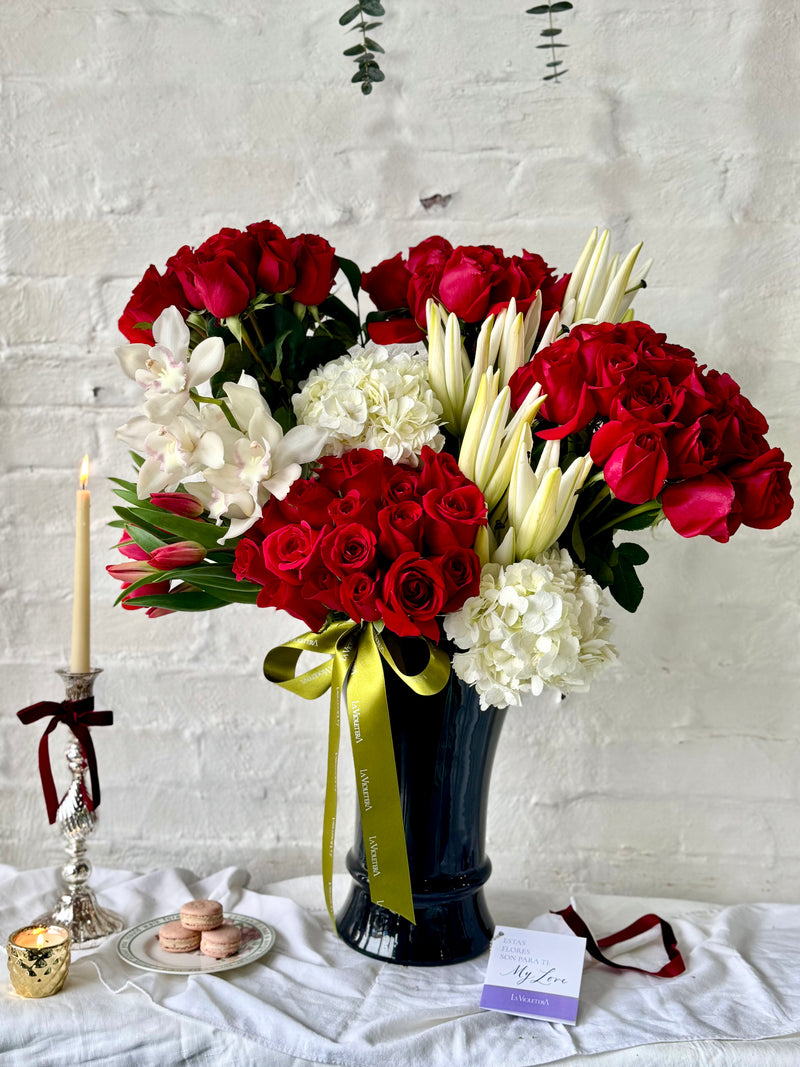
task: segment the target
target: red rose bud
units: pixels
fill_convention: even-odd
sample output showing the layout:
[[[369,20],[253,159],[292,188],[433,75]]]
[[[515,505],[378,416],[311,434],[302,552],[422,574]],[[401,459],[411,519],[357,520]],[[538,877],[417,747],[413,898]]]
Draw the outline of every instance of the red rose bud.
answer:
[[[382,311],[391,311],[406,308],[408,286],[411,279],[411,273],[403,261],[400,252],[392,258],[382,261],[368,272],[362,274],[361,287],[370,297],[377,308]]]
[[[664,484],[668,473],[669,465],[664,435],[659,428],[646,422],[631,420],[627,422],[610,422],[599,429],[592,439],[590,447],[590,454],[593,461],[602,468],[606,482],[618,499],[634,505],[642,504],[656,499]]]
[[[143,322],[152,324],[167,307],[174,305],[183,313],[188,312],[188,303],[179,278],[172,270],[168,269],[163,276],[159,274],[155,266],[151,265],[135,288],[118,324],[120,331],[130,343],[142,343],[151,345],[155,342],[150,328],[137,327],[137,324]]]
[[[346,576],[342,581],[339,589],[341,601],[341,607],[353,621],[377,622],[381,616],[377,601],[377,585],[374,578],[364,573],[356,572]]]
[[[244,272],[237,268],[237,263],[230,254],[223,254],[210,261],[197,263],[193,270],[193,283],[202,301],[202,306],[219,320],[237,315],[244,310],[255,292],[255,284],[248,278],[243,276]]]
[[[393,559],[404,552],[411,551],[419,552],[422,546],[423,520],[423,509],[417,501],[407,500],[383,508],[378,514],[379,540],[379,547],[384,556]]]
[[[295,302],[309,306],[319,305],[329,294],[339,266],[333,248],[325,239],[316,235],[300,234],[291,241],[297,280],[291,296]]]
[[[448,550],[436,560],[441,570],[445,586],[447,599],[442,609],[445,614],[459,610],[470,597],[478,595],[480,587],[481,564],[477,554],[470,548],[455,547]]]
[[[735,489],[737,503],[741,509],[741,521],[748,526],[760,529],[773,529],[788,519],[793,508],[789,476],[790,464],[784,460],[782,449],[773,448],[749,461],[736,463],[727,468],[725,472]]]
[[[734,489],[727,477],[719,472],[711,472],[698,477],[667,485],[663,491],[661,499],[664,514],[675,531],[686,538],[705,534],[718,542],[727,542],[741,523],[741,517],[736,506]]]
[[[159,548],[150,553],[149,562],[158,570],[165,571],[177,568],[193,566],[203,561],[206,555],[205,547],[194,541],[182,541]]]
[[[193,518],[199,517],[204,512],[204,506],[201,501],[190,493],[180,492],[162,492],[150,494],[150,502],[157,507],[168,512],[184,517]]]
[[[444,266],[439,283],[439,296],[447,310],[466,322],[481,322],[488,313],[492,288],[495,280],[503,270],[492,250],[478,247],[460,247],[455,249]]]
[[[415,246],[410,248],[407,262],[409,270],[414,274],[427,267],[433,267],[441,271],[453,251],[453,247],[449,241],[443,237],[435,235],[424,240]]]
[[[486,502],[479,488],[472,483],[454,489],[444,490],[434,489],[425,494],[423,500],[424,518],[424,538],[426,546],[435,553],[439,554],[454,546],[470,548],[474,542],[479,527],[487,524],[487,509]]]

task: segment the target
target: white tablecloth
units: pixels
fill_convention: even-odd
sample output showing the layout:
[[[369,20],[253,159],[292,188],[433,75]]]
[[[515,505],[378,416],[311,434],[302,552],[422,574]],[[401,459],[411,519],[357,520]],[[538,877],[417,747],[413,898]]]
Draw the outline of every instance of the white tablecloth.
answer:
[[[165,1067],[174,1064],[292,1067],[314,1063],[359,1067],[523,1067],[593,1056],[592,1065],[701,1064],[777,1067],[800,1064],[800,905],[761,904],[725,908],[683,901],[587,896],[573,902],[596,936],[618,929],[651,910],[673,923],[688,971],[670,980],[612,970],[587,959],[577,1027],[569,1027],[484,1011],[477,1006],[487,957],[449,967],[409,968],[383,964],[354,952],[335,937],[323,908],[319,879],[298,879],[251,892],[246,871],[227,869],[200,880],[187,870],[171,869],[140,875],[124,871],[96,870],[91,881],[103,903],[123,915],[129,925],[172,912],[193,896],[219,899],[226,909],[259,918],[277,929],[277,944],[264,959],[220,975],[167,976],[135,969],[117,957],[115,937],[96,949],[75,951],[67,984],[58,996],[36,1001],[20,999],[0,975],[0,1062],[4,1067],[97,1064]],[[8,933],[36,917],[56,896],[57,872],[52,869],[20,872],[0,864],[0,932],[3,950]],[[548,907],[563,907],[567,900],[537,901],[532,894],[495,891],[488,894],[496,922],[566,932],[561,920],[546,913]],[[661,948],[650,942],[636,950],[636,961],[647,967],[664,961]]]

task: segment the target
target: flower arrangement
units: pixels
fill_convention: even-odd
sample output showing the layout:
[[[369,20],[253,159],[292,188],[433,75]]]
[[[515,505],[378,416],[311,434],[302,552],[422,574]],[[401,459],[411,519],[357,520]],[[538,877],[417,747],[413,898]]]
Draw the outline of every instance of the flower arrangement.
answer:
[[[157,616],[242,602],[285,610],[313,631],[267,656],[267,676],[306,696],[343,688],[351,671],[375,673],[376,654],[402,675],[402,638],[426,641],[430,660],[419,685],[442,688],[451,672],[478,691],[482,707],[520,705],[528,692],[582,690],[614,656],[604,590],[633,612],[644,592],[635,570],[649,557],[639,543],[615,541],[617,534],[667,521],[681,535],[727,541],[741,525],[773,529],[792,512],[788,462],[766,439],[767,422],[727,374],[708,369],[690,352],[635,318],[631,305],[651,264],[637,267],[641,244],[624,256],[611,254],[608,233],[593,232],[571,273],[559,277],[538,253],[506,254],[494,246],[458,247],[436,235],[362,273],[318,235],[288,236],[268,221],[239,230],[228,229],[170,258],[162,275],[151,265],[124,310],[119,326],[130,343],[116,350],[123,370],[143,389],[142,410],[119,430],[139,469],[135,481],[116,480],[123,561],[107,569],[122,582],[121,605]],[[302,648],[315,648],[333,657],[305,691],[293,671]],[[364,320],[332,291],[339,271],[357,303],[361,287],[377,307]]]

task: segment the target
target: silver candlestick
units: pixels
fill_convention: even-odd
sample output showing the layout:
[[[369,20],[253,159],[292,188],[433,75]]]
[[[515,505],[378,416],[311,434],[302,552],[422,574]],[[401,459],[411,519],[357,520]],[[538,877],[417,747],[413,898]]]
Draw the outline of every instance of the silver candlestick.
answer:
[[[79,947],[85,947],[123,929],[123,919],[115,913],[100,906],[93,891],[87,884],[93,868],[86,855],[86,839],[96,826],[97,814],[87,804],[87,793],[84,781],[87,763],[83,749],[76,736],[72,734],[66,750],[67,762],[72,782],[58,808],[56,819],[64,836],[68,858],[61,870],[64,890],[53,911],[37,920],[43,925],[58,925],[69,930],[73,943]],[[67,700],[78,700],[92,697],[95,679],[102,670],[94,669],[87,672],[75,673],[65,670],[56,671],[64,681]]]

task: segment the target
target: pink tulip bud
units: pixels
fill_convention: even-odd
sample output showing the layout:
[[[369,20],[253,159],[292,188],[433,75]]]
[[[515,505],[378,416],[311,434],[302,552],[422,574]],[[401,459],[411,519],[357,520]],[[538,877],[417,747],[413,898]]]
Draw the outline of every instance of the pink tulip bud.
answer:
[[[135,560],[118,564],[108,565],[106,568],[107,572],[114,578],[128,585],[140,579],[148,576],[154,573],[155,569],[146,562]]]
[[[118,547],[121,553],[129,559],[143,561],[148,559],[148,553],[133,540],[127,530],[124,531]]]
[[[182,492],[161,492],[151,494],[150,502],[161,509],[183,517],[196,518],[203,513],[204,507],[201,501],[191,494]]]
[[[167,581],[146,584],[137,588],[125,596],[121,602],[123,608],[130,610],[134,610],[145,607],[134,602],[139,597],[154,595],[161,595],[169,593],[171,584]]]
[[[202,562],[206,555],[206,549],[197,542],[189,541],[183,541],[157,548],[149,556],[149,563],[158,570],[170,570],[176,568],[191,566]]]
[[[170,614],[175,613],[172,609],[151,607],[145,610],[148,618],[158,618]]]

